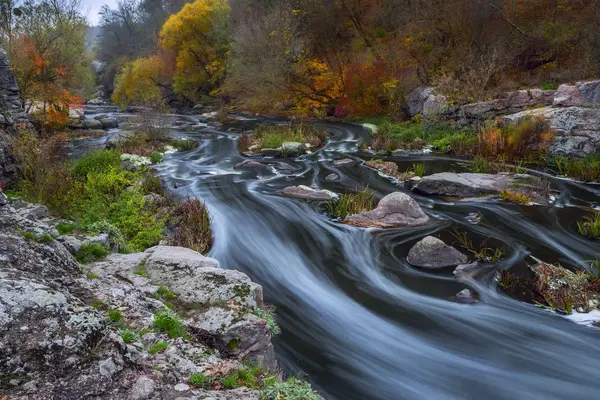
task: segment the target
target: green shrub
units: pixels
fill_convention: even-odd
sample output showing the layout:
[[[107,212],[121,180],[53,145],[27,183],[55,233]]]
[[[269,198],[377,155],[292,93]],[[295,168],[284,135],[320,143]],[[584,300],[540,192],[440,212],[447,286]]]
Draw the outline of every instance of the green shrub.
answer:
[[[99,243],[86,243],[76,252],[75,257],[79,262],[85,264],[105,259],[108,255],[109,251],[106,247]]]
[[[183,152],[195,150],[199,145],[199,143],[193,140],[179,139],[174,139],[171,143],[171,145],[179,151]]]
[[[74,232],[75,228],[75,224],[71,223],[70,223],[61,222],[56,225],[56,228],[60,235],[65,235]]]
[[[190,384],[193,386],[198,387],[202,387],[207,385],[211,382],[211,378],[207,376],[200,372],[199,372],[192,374],[189,380]]]
[[[73,164],[73,173],[80,179],[85,180],[89,174],[101,174],[111,170],[117,169],[121,166],[121,162],[119,153],[113,150],[102,150],[98,151],[95,151],[84,155]]]
[[[44,234],[37,236],[35,240],[39,243],[44,244],[48,244],[52,243],[55,239],[56,238],[52,235],[47,233],[44,233]]]
[[[153,355],[159,353],[161,353],[168,348],[169,345],[168,342],[163,341],[158,343],[157,343],[152,346],[148,349],[148,354]]]
[[[120,229],[113,225],[109,222],[105,220],[95,222],[86,226],[86,230],[90,233],[95,235],[104,234],[108,234],[108,241],[111,248],[117,251],[121,251],[121,250],[126,248],[127,246],[124,236]]]
[[[153,164],[158,164],[164,161],[164,157],[162,153],[155,151],[151,153],[150,160]]]
[[[37,235],[33,232],[28,231],[26,232],[22,232],[21,235],[24,239],[30,241],[34,241],[37,239]]]
[[[373,209],[375,202],[374,194],[367,188],[359,192],[342,194],[338,201],[333,201],[328,202],[328,207],[332,216],[340,218],[345,218],[350,215],[355,215],[365,211],[369,211]]]
[[[276,321],[273,313],[267,310],[261,308],[255,307],[253,310],[253,314],[267,322],[268,329],[270,337],[272,338],[280,334],[281,330]]]
[[[297,379],[293,377],[283,382],[277,382],[275,378],[270,379],[261,393],[260,400],[323,400],[323,398],[315,392],[312,389],[309,383]]]
[[[165,309],[159,311],[154,314],[154,320],[153,327],[161,329],[164,331],[170,336],[175,339],[180,337],[184,337],[186,334],[185,328],[181,319],[175,312],[169,309]]]
[[[136,333],[136,332],[126,328],[120,331],[120,335],[124,342],[128,344],[134,343],[140,339],[139,334]]]

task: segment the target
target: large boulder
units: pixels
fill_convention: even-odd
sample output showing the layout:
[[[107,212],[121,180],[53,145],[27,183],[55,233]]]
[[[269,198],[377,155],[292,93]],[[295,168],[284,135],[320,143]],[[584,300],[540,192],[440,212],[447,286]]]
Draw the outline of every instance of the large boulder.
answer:
[[[107,139],[105,145],[107,149],[115,148],[121,143],[126,142],[134,138],[136,134],[134,131],[122,130],[124,131],[119,131]]]
[[[399,192],[394,192],[381,199],[378,205],[374,210],[347,217],[344,221],[344,223],[355,226],[369,228],[385,228],[400,227],[417,226],[426,224],[431,220],[423,211],[415,200],[405,193]]]
[[[553,105],[558,106],[596,106],[600,105],[600,80],[594,80],[596,81],[582,82],[578,82],[574,85],[570,85],[564,84],[560,86],[556,92],[553,102]]]
[[[444,172],[424,177],[413,186],[413,190],[424,194],[466,198],[474,198],[485,195],[498,195],[505,191],[520,193],[533,199],[545,203],[546,201],[543,183],[540,178],[534,176],[523,174],[496,174],[462,173]]]
[[[428,236],[413,246],[409,252],[407,260],[411,265],[422,268],[431,269],[436,269],[457,266],[461,264],[465,264],[468,260],[467,256],[461,253],[453,247],[447,245],[441,240],[431,236]]]
[[[118,122],[116,118],[108,117],[99,119],[98,120],[101,124],[103,129],[107,130],[110,129],[118,128]]]
[[[274,349],[270,341],[269,331],[267,322],[248,312],[217,307],[212,307],[206,311],[192,314],[185,322],[189,330],[193,335],[197,335],[202,341],[219,350],[222,354],[244,359],[252,358],[269,370],[275,370],[276,364]]]
[[[435,89],[431,87],[427,87],[423,88],[417,88],[410,93],[408,97],[408,101],[409,115],[412,117],[418,114],[422,114],[424,116],[434,116],[446,112],[448,109],[448,102],[445,96],[435,93]]]
[[[538,109],[529,110],[505,116],[503,120],[505,124],[514,124],[526,117],[541,117],[548,121],[551,129],[555,132],[555,137],[548,150],[550,155],[556,156],[579,157],[583,157],[600,152],[600,108],[594,107],[547,107]]]
[[[289,157],[294,157],[305,154],[306,152],[306,147],[304,144],[297,142],[284,142],[282,145],[281,149],[284,156]]]
[[[143,264],[143,268],[153,282],[166,285],[175,293],[180,301],[192,305],[211,305],[232,302],[236,304],[248,307],[261,306],[263,301],[261,286],[251,281],[247,275],[238,271],[221,269],[217,260],[207,257],[187,248],[164,246],[158,246],[147,250],[148,257]]]

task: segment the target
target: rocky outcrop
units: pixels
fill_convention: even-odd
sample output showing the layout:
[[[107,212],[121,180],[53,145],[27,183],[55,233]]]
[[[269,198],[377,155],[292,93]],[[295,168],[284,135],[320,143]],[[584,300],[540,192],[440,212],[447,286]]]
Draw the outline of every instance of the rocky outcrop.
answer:
[[[600,106],[600,80],[584,82],[578,82],[574,85],[569,85],[565,84],[560,86],[556,92],[553,102],[553,106]]]
[[[412,247],[408,254],[407,261],[414,266],[426,269],[437,269],[455,266],[468,262],[468,257],[457,250],[453,247],[447,245],[441,240],[431,236],[427,236]]]
[[[408,97],[408,104],[409,114],[412,118],[418,114],[428,117],[448,113],[451,108],[446,97],[435,92],[435,88],[429,87],[418,88],[411,92]]]
[[[457,173],[445,172],[424,177],[413,186],[413,190],[424,194],[446,196],[464,198],[476,198],[487,195],[499,195],[503,192],[507,191],[513,193],[518,193],[544,204],[548,202],[548,191],[539,177],[523,174],[503,174]]]
[[[159,246],[142,253],[111,256],[105,261],[81,267],[60,241],[22,238],[22,232],[57,233],[52,224],[58,222],[50,217],[45,209],[34,205],[9,202],[0,206],[0,375],[0,395],[13,399],[88,398],[153,399],[200,398],[258,400],[261,393],[244,388],[214,391],[192,386],[188,380],[193,373],[200,373],[218,379],[241,367],[241,360],[255,360],[274,371],[276,366],[268,322],[253,314],[256,307],[262,305],[262,289],[240,272],[221,269],[217,261],[183,248]],[[169,334],[157,321],[164,313],[186,331],[184,337]],[[176,307],[181,317],[166,306]]]
[[[600,152],[600,108],[590,107],[572,106],[574,107],[546,107],[522,112],[505,116],[503,120],[505,124],[513,124],[527,117],[540,117],[548,121],[551,129],[555,132],[555,136],[548,150],[552,156],[582,157]]]
[[[406,194],[401,192],[394,192],[381,199],[378,205],[374,210],[347,217],[344,221],[344,223],[355,226],[366,228],[385,228],[400,227],[419,226],[429,223],[429,217],[425,214],[416,201]]]

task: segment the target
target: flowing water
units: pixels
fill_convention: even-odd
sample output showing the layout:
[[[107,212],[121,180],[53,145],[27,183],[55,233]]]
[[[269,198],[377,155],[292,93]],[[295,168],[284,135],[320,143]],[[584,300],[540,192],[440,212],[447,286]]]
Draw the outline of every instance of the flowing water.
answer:
[[[219,260],[223,267],[241,270],[264,287],[266,301],[276,306],[278,320],[284,334],[274,339],[280,364],[287,372],[306,374],[316,388],[329,399],[346,400],[449,399],[600,399],[600,329],[578,325],[559,315],[506,297],[496,289],[494,267],[477,282],[458,283],[450,270],[432,273],[413,268],[405,261],[409,248],[426,235],[433,234],[452,244],[452,230],[467,232],[472,241],[505,246],[508,255],[498,266],[505,269],[521,269],[530,254],[545,261],[575,266],[600,256],[600,245],[577,236],[575,222],[587,213],[578,206],[598,207],[600,187],[552,178],[552,187],[561,193],[552,207],[529,207],[497,202],[460,203],[416,194],[360,165],[337,169],[332,160],[347,157],[359,160],[374,157],[358,150],[359,140],[368,136],[364,128],[346,123],[316,123],[332,132],[328,145],[313,154],[290,160],[257,159],[270,164],[271,168],[235,170],[232,166],[244,160],[235,146],[240,134],[196,124],[186,130],[172,129],[173,135],[197,139],[202,145],[192,152],[171,154],[155,169],[171,193],[180,196],[196,196],[206,202],[212,216],[216,244],[209,255]],[[409,192],[436,223],[422,227],[405,229],[367,230],[345,226],[331,220],[320,206],[277,195],[286,186],[302,184],[342,192],[368,186],[379,198],[395,191]],[[465,170],[459,160],[441,156],[387,157],[405,170],[415,162],[424,163],[428,173]],[[477,292],[481,300],[475,305],[461,305],[449,299],[466,286]],[[342,176],[338,182],[328,182],[323,178],[332,172]],[[473,225],[467,217],[473,212],[481,216],[481,222]],[[91,145],[89,141],[75,145],[75,151],[83,151]],[[165,119],[197,121],[194,117],[169,116]],[[245,120],[238,123],[248,128],[259,121]]]

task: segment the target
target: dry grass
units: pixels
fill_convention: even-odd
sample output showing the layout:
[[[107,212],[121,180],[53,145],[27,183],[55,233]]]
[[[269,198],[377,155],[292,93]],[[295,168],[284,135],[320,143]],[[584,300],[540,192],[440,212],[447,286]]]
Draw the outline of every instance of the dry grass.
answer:
[[[171,222],[174,227],[174,232],[170,239],[170,244],[174,246],[187,247],[200,253],[205,254],[211,249],[213,242],[213,235],[211,229],[211,220],[207,209],[202,201],[196,198],[189,198],[176,206],[172,213]]]
[[[527,205],[532,203],[533,199],[529,196],[521,193],[508,190],[504,190],[500,192],[500,197],[504,200],[513,203],[523,205]]]
[[[240,137],[238,144],[238,149],[242,152],[247,152],[251,146],[257,146],[258,149],[269,148],[280,148],[284,142],[298,142],[304,144],[308,143],[313,148],[318,148],[323,146],[328,137],[328,132],[316,129],[302,124],[296,125],[273,125],[263,124],[256,129],[252,135]]]

